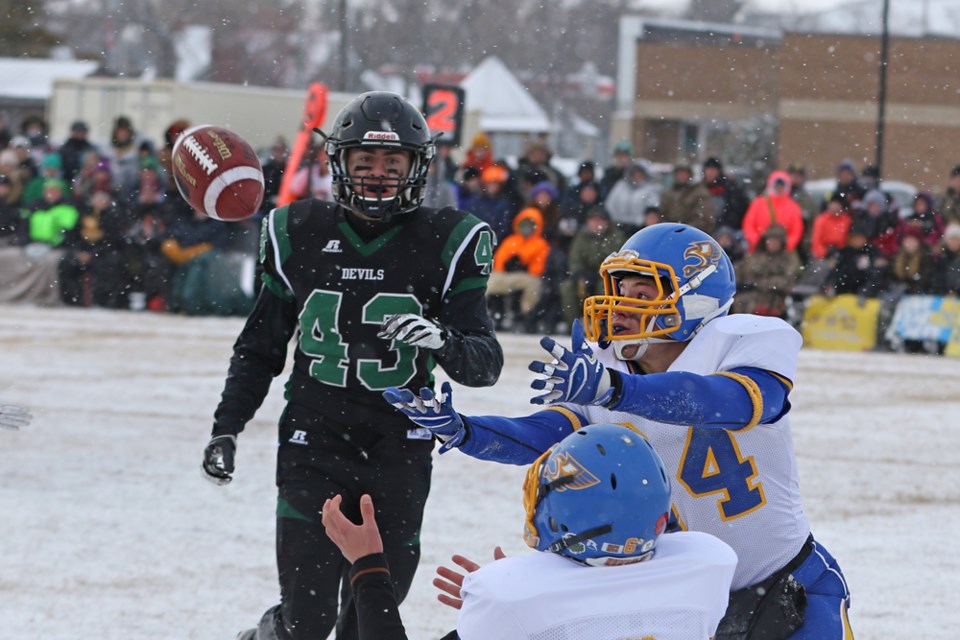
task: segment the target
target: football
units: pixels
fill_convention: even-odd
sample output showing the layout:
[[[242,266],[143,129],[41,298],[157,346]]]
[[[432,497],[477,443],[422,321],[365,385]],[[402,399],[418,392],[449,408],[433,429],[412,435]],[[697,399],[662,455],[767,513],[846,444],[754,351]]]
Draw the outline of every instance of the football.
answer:
[[[254,150],[242,137],[225,128],[211,125],[199,125],[184,131],[175,142],[172,154],[172,169],[177,187],[183,198],[195,209],[214,219],[225,221],[239,221],[250,217],[258,211],[264,196],[264,178],[260,161]]]

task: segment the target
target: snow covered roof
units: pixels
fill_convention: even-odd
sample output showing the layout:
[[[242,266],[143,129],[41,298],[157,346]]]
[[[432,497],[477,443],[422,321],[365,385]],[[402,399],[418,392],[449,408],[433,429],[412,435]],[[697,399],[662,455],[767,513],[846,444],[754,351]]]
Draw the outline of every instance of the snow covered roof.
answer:
[[[548,132],[551,128],[551,122],[542,108],[520,83],[501,60],[495,56],[489,56],[474,69],[459,84],[466,92],[466,112],[477,111],[481,112],[480,129],[487,132]]]
[[[61,79],[80,79],[93,73],[99,66],[98,62],[88,61],[18,58],[0,58],[0,97],[39,100],[46,100],[51,96],[54,80]]]

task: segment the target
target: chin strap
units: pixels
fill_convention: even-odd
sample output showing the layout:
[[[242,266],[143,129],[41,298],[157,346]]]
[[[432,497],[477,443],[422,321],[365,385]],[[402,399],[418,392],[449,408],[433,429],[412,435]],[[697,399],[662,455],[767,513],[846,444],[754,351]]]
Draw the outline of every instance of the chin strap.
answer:
[[[572,536],[562,538],[548,546],[545,550],[554,553],[560,553],[579,543],[592,538],[610,533],[613,527],[609,524],[605,524],[582,532]]]

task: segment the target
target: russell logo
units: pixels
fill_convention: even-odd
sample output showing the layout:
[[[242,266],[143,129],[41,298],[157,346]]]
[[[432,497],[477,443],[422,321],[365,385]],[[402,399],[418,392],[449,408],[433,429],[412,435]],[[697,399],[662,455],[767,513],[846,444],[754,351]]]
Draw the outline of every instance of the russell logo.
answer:
[[[307,445],[306,432],[302,430],[295,430],[288,442],[294,444]]]

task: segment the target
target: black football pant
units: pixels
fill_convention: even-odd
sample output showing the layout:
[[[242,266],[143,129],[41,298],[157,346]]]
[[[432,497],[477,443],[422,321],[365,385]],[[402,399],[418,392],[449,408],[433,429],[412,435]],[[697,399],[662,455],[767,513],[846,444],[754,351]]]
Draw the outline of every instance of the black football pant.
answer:
[[[277,471],[278,496],[276,549],[282,604],[266,613],[257,634],[257,639],[268,639],[275,635],[280,640],[325,640],[336,624],[338,640],[358,640],[358,627],[347,576],[349,566],[334,543],[326,536],[321,521],[322,507],[325,500],[339,493],[343,495],[342,510],[355,523],[360,523],[359,500],[362,494],[369,493],[373,499],[377,521],[398,600],[402,601],[409,589],[420,558],[419,538],[424,506],[430,487],[433,441],[405,439],[405,432],[388,438],[354,428],[346,439],[342,431],[324,428],[313,422],[308,429],[303,428],[303,417],[298,421],[294,411],[288,411],[281,423]],[[338,617],[338,597],[343,600]]]

